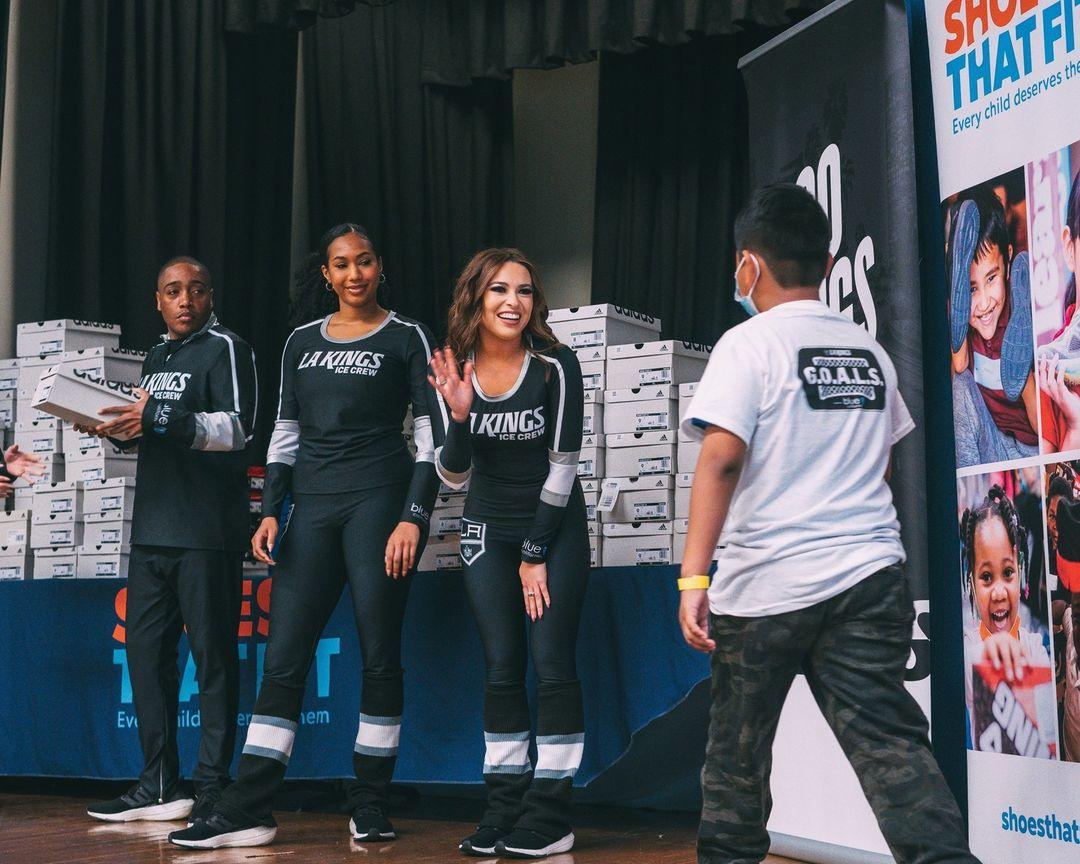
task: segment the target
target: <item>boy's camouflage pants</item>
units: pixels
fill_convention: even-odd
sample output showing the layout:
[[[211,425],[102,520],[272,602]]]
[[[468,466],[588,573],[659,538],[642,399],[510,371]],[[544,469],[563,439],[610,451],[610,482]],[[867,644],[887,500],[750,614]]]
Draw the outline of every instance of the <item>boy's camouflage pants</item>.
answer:
[[[884,569],[837,596],[808,608],[756,619],[712,615],[711,634],[717,646],[712,656],[712,701],[710,729],[702,780],[704,803],[698,841],[699,864],[756,864],[764,859],[770,844],[765,827],[772,805],[769,783],[772,745],[782,707],[795,675],[802,671],[819,706],[855,771],[897,864],[979,864],[969,851],[959,810],[930,750],[926,718],[903,684],[914,619],[913,603],[899,566]]]

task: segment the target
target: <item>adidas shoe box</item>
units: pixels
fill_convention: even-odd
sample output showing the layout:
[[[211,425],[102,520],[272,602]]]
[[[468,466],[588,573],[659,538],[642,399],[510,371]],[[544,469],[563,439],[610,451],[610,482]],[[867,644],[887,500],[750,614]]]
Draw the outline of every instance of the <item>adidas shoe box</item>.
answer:
[[[39,455],[51,454],[62,451],[62,431],[59,420],[51,419],[35,421],[18,421],[15,426],[14,442],[22,451]]]
[[[34,392],[42,375],[51,367],[56,365],[60,359],[54,353],[30,357],[21,357],[18,361],[19,366],[18,389],[30,393]]]
[[[575,350],[599,347],[630,342],[644,341],[654,337],[661,330],[661,323],[659,319],[610,304],[596,304],[587,306],[549,310],[547,322],[560,342]]]
[[[680,472],[676,475],[675,482],[675,494],[674,503],[676,520],[689,518],[691,490],[694,477],[693,473]]]
[[[677,445],[677,473],[694,473],[696,469],[696,465],[702,448],[702,441],[679,441]]]
[[[41,453],[37,454],[41,462],[40,467],[44,470],[44,474],[35,481],[34,486],[42,484],[52,484],[62,482],[66,479],[65,474],[65,461],[62,453]],[[19,477],[12,483],[17,492],[20,488],[31,489],[31,484],[23,477]]]
[[[24,510],[28,511],[32,510],[33,504],[34,487],[30,486],[18,485],[18,480],[14,486],[13,495],[8,500],[12,506],[12,512],[16,512],[20,510]],[[29,536],[26,541],[29,542]]]
[[[596,521],[598,518],[597,507],[599,496],[598,492],[593,491],[591,492],[583,492],[584,499],[586,510],[586,516],[588,521]],[[0,534],[0,539],[2,539],[2,534]]]
[[[119,448],[107,439],[103,439],[92,435],[82,435],[73,429],[67,437],[61,439],[72,442],[74,446],[70,448],[64,447],[64,457],[70,468],[71,463],[104,457],[116,460],[128,460],[135,462],[138,457],[137,448],[133,447],[127,450]]]
[[[598,478],[605,475],[605,446],[583,446],[581,450],[577,470],[578,477],[584,479]],[[598,436],[587,436],[595,439]]]
[[[462,565],[459,552],[460,548],[460,534],[456,533],[445,535],[432,535],[426,545],[417,567],[421,571],[434,571],[460,569]]]
[[[103,420],[99,412],[104,408],[137,401],[132,385],[121,382],[110,381],[97,378],[90,373],[67,364],[61,364],[47,369],[34,392],[33,407],[67,421],[90,426],[98,424]]]
[[[30,547],[31,509],[13,510],[9,513],[0,513],[0,546],[10,547],[19,546]]]
[[[0,581],[23,580],[32,578],[32,554],[28,545],[6,544],[8,545],[0,545]]]
[[[0,390],[0,427],[7,429],[13,429],[18,417],[18,408],[17,391],[11,390]]]
[[[17,391],[19,387],[19,378],[20,362],[18,358],[12,358],[8,359],[0,359],[0,391]]]
[[[653,386],[606,390],[604,396],[604,421],[606,433],[626,433],[675,429],[677,424],[677,390],[671,385],[657,385]]]
[[[137,385],[140,380],[143,363],[147,356],[145,352],[119,348],[99,346],[64,352],[60,357],[59,362],[71,368],[88,372],[94,377],[99,379]]]
[[[664,384],[678,385],[686,382],[699,380],[704,372],[712,346],[673,340],[610,345],[606,351],[607,366],[606,370],[607,390],[636,388]]]
[[[34,512],[32,518],[30,546],[35,550],[48,547],[63,547],[80,545],[83,541],[84,522],[70,514],[61,513],[57,514],[40,513]]]
[[[606,349],[602,347],[580,349],[575,352],[581,368],[583,387],[585,391],[606,389]]]
[[[34,516],[62,516],[68,521],[80,521],[84,511],[83,489],[82,484],[72,481],[41,483],[34,486],[33,512]]]
[[[607,477],[630,478],[654,475],[674,474],[676,458],[675,432],[671,430],[663,431],[614,434],[606,435],[606,461]]]
[[[61,425],[61,448],[65,454],[65,458],[71,458],[70,454],[76,454],[74,458],[79,458],[78,451],[87,451],[85,455],[90,455],[90,451],[101,448],[102,440],[94,435],[77,431],[72,423],[65,421],[59,421]]]
[[[589,536],[590,552],[590,567],[594,568],[602,566],[601,562],[602,556],[601,554],[603,538],[599,536]]]
[[[87,544],[77,548],[77,578],[127,578],[131,547],[118,544],[109,544],[92,546]]]
[[[444,483],[440,483],[437,495],[439,500],[446,498],[464,497],[467,493],[468,489],[468,480],[461,489],[453,489]]]
[[[603,414],[604,408],[603,403],[585,403],[583,418],[583,435],[598,435],[603,434],[604,430],[603,425]]]
[[[136,477],[137,459],[106,442],[103,450],[96,454],[71,459],[67,464],[66,474],[68,479],[85,482],[122,477]]]
[[[673,550],[674,556],[673,563],[681,563],[684,557],[688,525],[688,519],[677,519],[674,524],[674,536]],[[719,545],[715,548],[712,560],[715,562],[719,559],[723,546]]]
[[[35,406],[34,401],[35,389],[18,389],[17,396],[15,404],[15,419],[27,421],[46,420],[52,420],[57,419],[54,415]]]
[[[130,545],[132,524],[130,517],[126,519],[117,518],[112,512],[103,513],[86,513],[84,517],[84,524],[82,542],[85,546],[90,547],[105,545]]]
[[[671,564],[673,560],[673,531],[671,522],[642,522],[640,523],[607,523],[603,525],[602,561],[604,567],[619,567],[658,564]]]
[[[623,477],[608,477],[603,481],[604,495],[612,488],[617,489],[612,508],[608,511],[600,511],[600,521],[604,523],[628,523],[650,521],[671,521],[674,513],[674,478],[668,474],[659,476]]]
[[[33,579],[52,578],[76,578],[78,553],[74,547],[57,547],[55,548],[41,548],[33,551]]]
[[[67,319],[22,323],[17,325],[16,353],[20,357],[31,357],[46,354],[54,354],[101,346],[115,348],[119,346],[120,327],[114,324]]]
[[[435,535],[448,535],[460,532],[464,506],[464,497],[456,496],[452,498],[438,498],[435,503],[430,521],[430,532]]]
[[[98,514],[114,519],[129,521],[132,519],[135,490],[135,479],[131,477],[119,477],[110,479],[87,481],[83,482],[83,493],[82,508],[85,515]]]
[[[680,431],[679,442],[693,440],[687,434],[681,431],[681,423],[697,390],[700,381],[680,384],[678,390],[678,411]]]

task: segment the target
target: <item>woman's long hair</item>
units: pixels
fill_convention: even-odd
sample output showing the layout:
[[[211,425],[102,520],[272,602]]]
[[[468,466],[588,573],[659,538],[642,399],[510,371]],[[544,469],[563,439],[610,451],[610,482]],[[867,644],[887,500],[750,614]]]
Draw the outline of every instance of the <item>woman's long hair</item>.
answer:
[[[532,313],[523,334],[533,338],[525,340],[526,348],[534,352],[546,352],[560,343],[547,323],[548,305],[535,266],[522,252],[514,248],[500,247],[481,250],[472,257],[457,279],[448,316],[448,330],[447,343],[461,362],[474,353],[479,342],[479,335],[483,313],[483,298],[488,285],[502,266],[510,262],[519,264],[528,270],[533,289],[533,304]]]
[[[347,222],[332,227],[321,236],[317,249],[309,253],[294,274],[295,289],[290,310],[290,327],[295,328],[335,312],[339,307],[338,297],[326,287],[327,283],[321,268],[329,265],[328,251],[331,244],[340,237],[353,233],[367,240],[378,258],[378,253],[374,242],[366,228],[357,223]],[[378,295],[381,291],[381,285],[376,299],[383,300]]]

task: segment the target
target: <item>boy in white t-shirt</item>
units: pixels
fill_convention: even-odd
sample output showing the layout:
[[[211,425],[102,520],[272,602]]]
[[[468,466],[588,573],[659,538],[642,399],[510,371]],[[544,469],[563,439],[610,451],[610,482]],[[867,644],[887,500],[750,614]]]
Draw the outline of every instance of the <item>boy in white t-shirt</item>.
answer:
[[[704,802],[697,849],[700,864],[740,864],[761,861],[768,851],[770,751],[782,706],[795,675],[801,671],[856,772],[897,864],[972,864],[961,815],[930,750],[925,716],[903,685],[915,614],[900,564],[906,559],[888,481],[891,447],[915,426],[897,390],[895,369],[886,353],[864,329],[820,303],[818,287],[830,265],[828,220],[812,196],[796,184],[779,184],[756,191],[736,222],[736,299],[752,318],[727,332],[716,346],[681,428],[704,439],[692,490],[690,520],[682,568],[680,625],[691,647],[712,654],[713,706],[702,782]],[[722,528],[724,549],[711,583],[706,575]]]

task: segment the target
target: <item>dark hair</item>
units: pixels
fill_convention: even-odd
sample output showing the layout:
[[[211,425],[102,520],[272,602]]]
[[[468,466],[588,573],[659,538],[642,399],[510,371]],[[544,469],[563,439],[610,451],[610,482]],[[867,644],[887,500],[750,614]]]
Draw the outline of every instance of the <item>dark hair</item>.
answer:
[[[155,284],[155,292],[165,271],[171,267],[180,264],[185,264],[191,266],[202,273],[207,287],[212,287],[210,270],[206,265],[194,257],[186,255],[178,255],[169,259],[160,267]]]
[[[734,229],[736,251],[746,250],[760,254],[766,261],[781,287],[806,287],[819,284],[824,279],[829,254],[830,226],[824,211],[813,196],[802,187],[791,183],[779,183],[762,187],[752,193],[749,200],[736,219]]]
[[[1050,479],[1047,495],[1047,501],[1056,496],[1061,496],[1070,502],[1074,500],[1074,496],[1072,483],[1067,479],[1059,474],[1054,474]]]
[[[1026,531],[1022,525],[1016,508],[1001,486],[995,484],[990,489],[983,501],[977,507],[964,510],[961,522],[961,533],[963,545],[963,565],[964,577],[973,611],[975,607],[974,590],[974,566],[975,558],[974,541],[975,531],[978,525],[992,518],[999,518],[1004,524],[1009,541],[1017,553],[1018,568],[1022,581],[1026,572]]]
[[[523,334],[532,337],[532,345],[526,342],[526,346],[533,351],[545,351],[559,344],[557,339],[547,323],[548,307],[535,265],[520,251],[514,248],[502,247],[485,249],[476,253],[466,265],[456,282],[448,315],[448,330],[447,343],[459,360],[464,361],[475,349],[479,340],[479,330],[483,312],[483,297],[488,284],[503,265],[509,262],[520,264],[528,271],[534,292],[532,313]]]
[[[378,257],[375,243],[367,229],[358,223],[349,222],[336,225],[324,233],[319,241],[317,249],[309,253],[294,274],[295,289],[290,312],[290,326],[294,328],[328,315],[337,310],[338,302],[336,295],[326,289],[326,280],[322,272],[322,267],[329,264],[329,247],[337,239],[348,234],[355,234],[368,241]]]
[[[956,201],[951,204],[949,210],[949,249],[952,249],[957,222],[957,215],[962,204],[968,200],[973,201],[978,209],[980,225],[974,260],[979,260],[995,246],[999,249],[1002,259],[1005,282],[1009,279],[1010,255],[1010,240],[1004,207],[989,184],[983,184],[959,195]],[[947,269],[951,270],[952,254],[946,256]],[[947,272],[947,284],[952,284],[952,273]]]
[[[1072,242],[1077,245],[1073,248],[1080,248],[1080,171],[1078,171],[1073,180],[1066,210],[1066,225],[1070,232]],[[1065,295],[1063,311],[1075,303],[1077,294],[1077,275],[1075,270],[1070,276]]]

